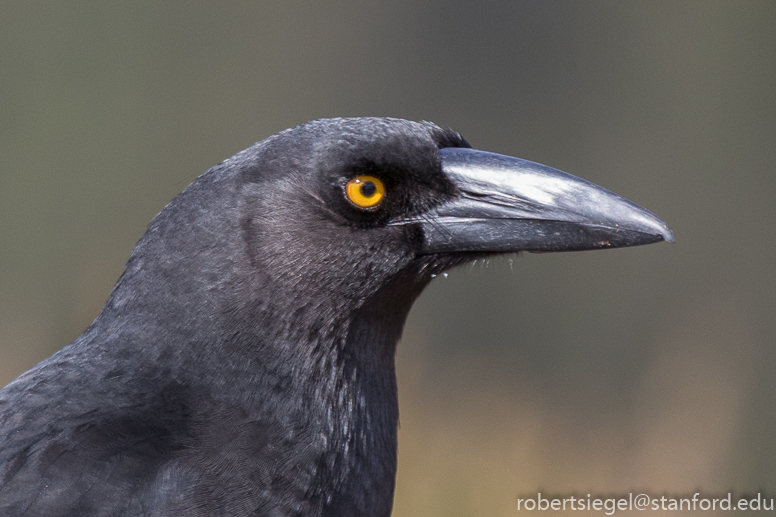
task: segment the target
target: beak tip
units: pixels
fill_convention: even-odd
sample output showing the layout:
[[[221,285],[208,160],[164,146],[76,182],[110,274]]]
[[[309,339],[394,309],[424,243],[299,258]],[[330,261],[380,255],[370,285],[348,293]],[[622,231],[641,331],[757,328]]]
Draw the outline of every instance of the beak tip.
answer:
[[[675,243],[675,238],[673,232],[664,221],[648,210],[625,199],[627,209],[620,217],[618,226],[632,229],[652,236],[654,238],[649,242],[654,243],[664,241],[670,243]]]
[[[664,221],[658,218],[652,214],[652,222],[651,226],[656,230],[656,236],[659,235],[663,241],[670,243],[675,243],[675,239],[674,235],[672,231]]]

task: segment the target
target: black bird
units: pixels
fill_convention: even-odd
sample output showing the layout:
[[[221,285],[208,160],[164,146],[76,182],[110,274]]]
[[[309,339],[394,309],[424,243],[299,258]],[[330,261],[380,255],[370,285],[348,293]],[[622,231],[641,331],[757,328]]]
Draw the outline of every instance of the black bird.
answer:
[[[175,198],[148,226],[99,316],[81,337],[0,390],[0,516],[388,516],[391,511],[396,469],[398,406],[393,354],[410,306],[435,274],[478,257],[516,251],[566,251],[639,245],[674,239],[668,227],[652,213],[596,185],[551,168],[515,158],[473,150],[458,133],[432,124],[380,118],[317,120],[274,135],[210,169]]]

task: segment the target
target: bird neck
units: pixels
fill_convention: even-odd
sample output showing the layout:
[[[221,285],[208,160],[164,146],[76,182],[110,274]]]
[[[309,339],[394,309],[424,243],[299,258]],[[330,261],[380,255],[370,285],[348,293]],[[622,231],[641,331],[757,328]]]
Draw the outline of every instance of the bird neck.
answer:
[[[281,441],[292,435],[298,438],[286,442],[288,457],[309,457],[309,490],[323,495],[323,515],[389,515],[393,498],[397,461],[398,398],[394,360],[395,350],[411,305],[427,283],[415,274],[399,274],[369,296],[357,301],[326,297],[327,305],[313,304],[301,296],[293,299],[295,305],[279,308],[271,285],[252,284],[253,301],[234,307],[231,289],[188,291],[185,306],[181,297],[166,296],[164,305],[147,306],[141,297],[128,298],[126,292],[140,293],[167,289],[162,277],[151,283],[127,275],[116,289],[92,331],[113,337],[100,345],[113,362],[140,361],[141,367],[132,369],[138,379],[122,379],[119,388],[126,391],[127,383],[172,383],[198,395],[196,405],[210,407],[213,414],[223,413],[225,407],[246,422],[257,421],[268,423]],[[221,284],[225,286],[249,285],[238,278]],[[146,336],[161,336],[166,339],[149,340]],[[82,341],[85,345],[91,332],[87,331]],[[157,292],[149,298],[162,298]]]
[[[332,467],[324,479],[340,479],[334,485],[329,484],[331,499],[323,515],[389,515],[392,505],[397,462],[398,396],[395,373],[394,353],[410,308],[423,286],[418,285],[416,279],[408,276],[395,278],[353,311],[338,346],[331,348],[337,356],[328,372],[318,372],[327,375],[329,382],[323,384],[333,387],[322,402],[330,416],[326,420],[326,427],[331,430],[327,464]]]

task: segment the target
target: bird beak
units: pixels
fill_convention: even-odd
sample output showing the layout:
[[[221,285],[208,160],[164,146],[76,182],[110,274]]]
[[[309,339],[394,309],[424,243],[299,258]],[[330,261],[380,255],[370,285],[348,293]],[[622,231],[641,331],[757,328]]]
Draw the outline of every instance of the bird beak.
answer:
[[[664,222],[648,210],[614,193],[585,180],[543,165],[512,157],[465,148],[445,148],[440,150],[443,171],[459,190],[460,195],[417,219],[424,231],[423,254],[458,252],[506,252],[521,251],[544,252],[572,251],[633,246],[674,240],[672,232]]]

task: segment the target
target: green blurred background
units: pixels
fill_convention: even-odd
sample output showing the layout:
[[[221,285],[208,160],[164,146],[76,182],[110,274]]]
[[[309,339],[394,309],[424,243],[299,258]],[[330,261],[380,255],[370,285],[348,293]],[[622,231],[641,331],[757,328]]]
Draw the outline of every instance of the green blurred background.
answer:
[[[464,2],[447,0],[424,2],[34,2],[0,2],[0,384],[4,384],[75,338],[94,319],[146,224],[178,192],[213,164],[284,128],[320,117],[377,115],[430,120],[460,130],[475,147],[541,162],[592,180],[656,212],[674,229],[678,243],[610,251],[503,258],[458,269],[430,285],[411,313],[397,358],[402,412],[395,516],[514,516],[517,494],[570,493],[765,491],[776,498],[776,369],[776,274],[776,213],[776,3],[769,1],[586,1]]]

